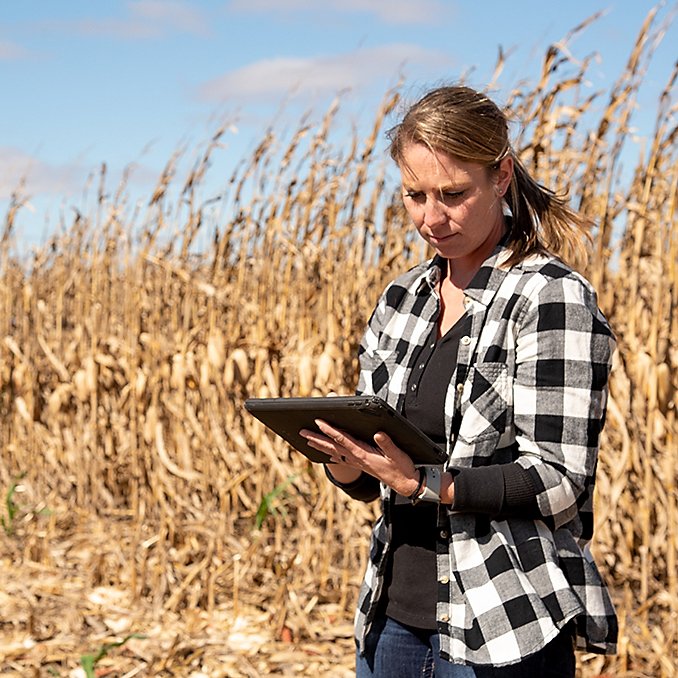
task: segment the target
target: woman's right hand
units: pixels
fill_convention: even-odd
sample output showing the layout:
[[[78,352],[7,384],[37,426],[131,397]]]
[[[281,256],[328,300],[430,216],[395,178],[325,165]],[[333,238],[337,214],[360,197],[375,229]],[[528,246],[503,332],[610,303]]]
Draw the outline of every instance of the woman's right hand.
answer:
[[[308,442],[311,447],[329,455],[335,464],[330,471],[334,478],[341,483],[349,483],[358,478],[362,470],[373,476],[403,496],[409,496],[419,486],[419,472],[407,454],[395,445],[388,435],[382,432],[375,434],[373,445],[361,441],[321,420],[316,420],[319,431],[304,429],[299,432]]]

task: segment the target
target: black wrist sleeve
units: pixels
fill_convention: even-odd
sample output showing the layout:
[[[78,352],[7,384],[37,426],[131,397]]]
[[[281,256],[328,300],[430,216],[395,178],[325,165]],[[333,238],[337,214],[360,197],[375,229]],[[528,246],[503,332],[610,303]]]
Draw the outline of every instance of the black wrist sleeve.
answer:
[[[516,463],[480,467],[455,469],[454,484],[454,509],[458,510],[484,514],[499,519],[514,517],[534,519],[540,517],[534,484],[528,472]]]

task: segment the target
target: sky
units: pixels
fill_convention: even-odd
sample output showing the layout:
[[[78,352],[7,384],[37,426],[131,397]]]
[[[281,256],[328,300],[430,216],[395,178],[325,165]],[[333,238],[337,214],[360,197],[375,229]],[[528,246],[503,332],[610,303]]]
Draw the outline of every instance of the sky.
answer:
[[[25,203],[18,213],[13,238],[17,249],[41,245],[80,209],[92,178],[105,162],[109,185],[114,187],[126,172],[130,192],[147,200],[171,155],[181,148],[187,158],[196,157],[218,127],[225,124],[218,174],[208,178],[218,195],[229,165],[234,167],[261,141],[268,126],[295,126],[306,112],[320,119],[335,96],[341,92],[341,114],[347,130],[371,125],[385,92],[402,78],[406,92],[422,92],[428,87],[461,79],[482,90],[491,80],[500,47],[509,58],[494,91],[496,101],[517,81],[535,81],[547,46],[563,40],[573,28],[597,12],[603,15],[566,45],[576,60],[596,54],[589,73],[591,91],[608,89],[623,70],[644,18],[656,6],[655,25],[671,22],[646,74],[634,122],[639,136],[651,134],[658,91],[665,87],[678,54],[678,3],[641,0],[572,0],[552,4],[539,0],[239,0],[21,0],[0,2],[0,218],[4,222],[12,194],[21,187]],[[644,116],[643,101],[652,102]]]

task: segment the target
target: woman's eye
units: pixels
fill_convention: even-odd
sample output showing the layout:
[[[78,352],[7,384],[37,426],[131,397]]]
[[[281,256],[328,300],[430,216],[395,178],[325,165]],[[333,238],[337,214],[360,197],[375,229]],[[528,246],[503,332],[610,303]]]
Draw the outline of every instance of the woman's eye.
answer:
[[[445,204],[449,204],[459,200],[464,195],[465,191],[440,191],[435,199],[439,200]],[[426,201],[427,197],[425,193],[421,191],[406,191],[404,194],[405,197],[417,203],[422,203]]]

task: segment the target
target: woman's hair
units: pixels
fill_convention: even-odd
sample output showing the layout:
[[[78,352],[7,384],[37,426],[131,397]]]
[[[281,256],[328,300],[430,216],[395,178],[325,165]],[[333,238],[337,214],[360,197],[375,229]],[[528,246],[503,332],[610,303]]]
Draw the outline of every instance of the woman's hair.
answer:
[[[508,137],[508,119],[498,106],[485,95],[465,86],[444,86],[431,91],[409,108],[401,123],[388,132],[391,156],[401,168],[406,167],[404,155],[407,147],[412,144],[423,144],[433,152],[443,152],[461,161],[480,164],[493,173],[505,157],[513,157],[514,169],[509,189],[504,197],[513,217],[507,245],[513,252],[505,264],[510,266],[523,260],[532,253],[548,250],[572,264],[580,264],[585,258],[590,221],[567,205],[566,197],[557,194],[536,182],[516,156]]]

